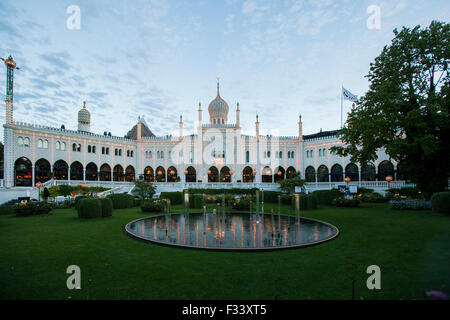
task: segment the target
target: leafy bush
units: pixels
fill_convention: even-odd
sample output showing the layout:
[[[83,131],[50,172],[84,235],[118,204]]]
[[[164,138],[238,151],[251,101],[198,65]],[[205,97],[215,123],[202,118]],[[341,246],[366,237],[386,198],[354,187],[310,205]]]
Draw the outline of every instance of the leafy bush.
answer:
[[[370,194],[374,192],[374,190],[372,189],[361,187],[359,187],[358,190],[358,194],[367,195],[365,194]]]
[[[432,212],[435,213],[450,214],[450,192],[437,192],[439,193],[434,193],[431,198]]]
[[[390,199],[401,197],[404,197],[416,199],[422,199],[423,195],[418,188],[414,187],[404,187],[399,189],[397,188],[393,188],[389,189],[387,193],[387,197]]]
[[[75,201],[74,206],[76,210],[78,210],[80,201],[83,199],[87,198],[87,196],[77,196],[75,199]]]
[[[102,211],[102,217],[108,217],[112,216],[113,208],[113,204],[111,199],[107,198],[104,198],[100,199]]]
[[[282,194],[280,193],[282,192],[274,191],[264,191],[264,202],[267,203],[278,203],[278,195]]]
[[[293,205],[294,201],[293,203],[293,195],[282,194],[280,200],[281,204],[288,205]]]
[[[84,198],[79,201],[78,210],[78,217],[82,219],[90,219],[101,218],[102,216],[102,204],[100,200],[96,198]]]
[[[189,194],[189,207],[192,208],[202,208],[204,204],[203,194]]]
[[[420,199],[402,199],[398,200],[390,200],[389,202],[389,206],[391,209],[400,210],[422,210],[431,209],[431,202],[429,201],[424,200]]]
[[[164,206],[161,202],[157,201],[150,202],[150,201],[141,206],[141,211],[144,212],[148,213],[155,212],[163,212],[164,210]]]
[[[381,194],[374,192],[373,193],[365,194],[362,195],[361,199],[363,202],[372,203],[381,203],[386,202],[389,200],[381,195]]]
[[[338,198],[342,197],[342,193],[337,189],[333,189],[329,190],[317,190],[311,193],[314,194],[317,198],[317,203],[321,205],[331,205],[333,200],[336,198]]]
[[[312,194],[308,194],[307,196],[306,194],[306,206],[308,210],[312,210],[317,209],[317,199],[316,195]]]
[[[110,194],[105,197],[110,199],[112,199],[111,200],[113,204],[113,208],[116,209],[131,208],[135,205],[133,196],[128,194]]]
[[[45,214],[49,213],[52,209],[52,205],[46,202],[39,202],[29,201],[27,202],[22,202],[15,206],[15,210],[14,210],[17,216],[23,216],[38,215]]]
[[[193,188],[189,188],[188,190],[190,194],[206,194],[210,195],[225,194],[232,194],[236,195],[247,194],[252,194],[256,193],[254,192],[260,189],[256,188],[247,189],[243,188],[238,188],[224,189],[226,188],[220,189],[213,189]]]
[[[350,198],[340,197],[332,200],[332,204],[336,206],[337,207],[359,207],[360,205],[360,200],[356,198]]]
[[[183,192],[161,192],[160,197],[162,199],[166,199],[170,200],[171,204],[172,205],[176,205],[183,204],[184,202],[184,196]]]
[[[237,210],[250,210],[250,199],[248,198],[241,198],[235,200],[232,206],[232,209]]]
[[[15,209],[16,205],[4,205],[0,206],[0,215],[4,215],[11,214],[15,213]]]

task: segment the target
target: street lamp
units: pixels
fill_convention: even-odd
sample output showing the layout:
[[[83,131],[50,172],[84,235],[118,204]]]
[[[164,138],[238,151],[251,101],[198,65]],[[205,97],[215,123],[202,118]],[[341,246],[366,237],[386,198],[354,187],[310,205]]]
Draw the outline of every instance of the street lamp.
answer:
[[[344,179],[347,185],[347,189],[348,187],[348,185],[351,180],[351,178],[347,177]]]
[[[391,176],[386,176],[385,179],[387,181],[388,185],[388,191],[390,188],[390,183],[393,179],[393,177]]]

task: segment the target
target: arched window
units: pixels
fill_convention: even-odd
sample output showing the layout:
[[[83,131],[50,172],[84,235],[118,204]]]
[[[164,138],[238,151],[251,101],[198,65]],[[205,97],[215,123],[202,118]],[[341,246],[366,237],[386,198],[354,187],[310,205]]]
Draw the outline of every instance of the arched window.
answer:
[[[26,147],[29,147],[30,145],[30,139],[27,137],[24,138],[24,143],[22,144]]]
[[[324,165],[320,165],[317,171],[318,181],[321,182],[329,182],[329,172],[328,168]]]
[[[375,171],[375,167],[372,163],[368,163],[361,166],[361,181],[375,181],[376,177]]]
[[[263,168],[262,173],[262,182],[265,183],[271,183],[272,181],[272,171],[270,167],[267,166]]]
[[[107,147],[106,150],[106,154],[109,155],[109,147]]]
[[[346,179],[347,177],[351,179],[351,181],[358,181],[359,179],[359,174],[357,165],[353,163],[349,163],[345,168],[345,175]]]
[[[55,145],[56,146],[56,150],[60,150],[61,148],[61,144],[58,140]]]
[[[44,140],[43,143],[43,148],[46,149],[48,148],[48,140]]]
[[[144,169],[144,180],[149,182],[153,182],[154,180],[154,173],[152,167],[149,167],[149,166]]]
[[[67,180],[68,178],[68,170],[69,168],[67,163],[63,160],[59,160],[55,162],[53,166],[53,178],[56,180]]]
[[[88,153],[91,153],[91,147],[89,144],[87,149]]]
[[[38,139],[37,146],[37,148],[43,148],[43,141],[40,139]]]
[[[177,178],[177,171],[175,167],[172,166],[168,168],[167,173],[167,182],[176,182]]]
[[[316,180],[316,175],[315,170],[312,166],[308,166],[305,171],[305,178],[307,182],[315,182]]]
[[[66,144],[67,143],[63,142],[61,144],[61,150],[66,150]]]
[[[42,158],[35,162],[35,181],[41,183],[43,183],[51,179],[51,166],[49,162],[45,159]]]
[[[331,181],[334,182],[338,182],[343,181],[343,169],[341,165],[337,164],[336,164],[332,166],[331,171]]]
[[[285,177],[285,171],[283,167],[278,167],[274,172],[273,178],[274,176],[274,182],[276,182],[280,180],[283,180]]]
[[[119,149],[119,156],[122,156],[122,149]]]
[[[322,154],[324,156],[328,155],[327,154],[327,149],[323,149]]]
[[[322,149],[319,149],[319,157],[323,156],[322,155]]]
[[[108,164],[104,163],[100,168],[100,181],[111,181],[111,168]]]
[[[72,146],[72,150],[76,152],[77,150],[77,145],[74,143]]]
[[[98,171],[97,166],[95,163],[91,162],[86,167],[86,180],[93,181],[97,181],[98,179]]]
[[[246,151],[246,163],[249,163],[250,161],[250,152],[248,151]]]
[[[105,147],[102,147],[101,152],[103,154],[105,154]]]
[[[96,153],[96,146],[92,146],[92,153]]]
[[[16,160],[14,166],[15,186],[32,186],[32,165],[31,161],[27,158],[25,157],[21,157]]]
[[[253,171],[251,167],[248,166],[244,168],[243,173],[243,182],[253,182],[254,176]]]
[[[186,178],[186,182],[196,182],[196,169],[191,166],[190,166],[185,170]]]
[[[378,181],[385,181],[385,178],[388,176],[392,177],[394,180],[394,168],[393,164],[389,161],[385,160],[380,163],[378,167]]]
[[[81,152],[81,144],[78,144],[77,151],[80,152]]]
[[[24,139],[23,138],[19,136],[17,140],[17,144],[20,146],[23,146],[24,144]]]

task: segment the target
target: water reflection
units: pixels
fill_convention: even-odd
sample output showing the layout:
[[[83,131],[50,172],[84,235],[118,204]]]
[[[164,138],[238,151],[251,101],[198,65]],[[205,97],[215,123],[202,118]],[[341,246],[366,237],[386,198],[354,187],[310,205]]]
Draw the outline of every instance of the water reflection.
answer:
[[[182,213],[144,218],[128,224],[126,229],[131,234],[150,241],[201,248],[240,249],[253,249],[276,248],[305,245],[330,239],[336,236],[338,231],[334,226],[318,221],[281,215],[246,213]]]

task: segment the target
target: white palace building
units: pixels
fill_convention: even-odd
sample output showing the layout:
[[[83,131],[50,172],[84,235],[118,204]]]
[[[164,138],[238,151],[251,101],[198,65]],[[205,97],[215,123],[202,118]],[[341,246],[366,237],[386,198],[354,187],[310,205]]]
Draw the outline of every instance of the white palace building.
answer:
[[[235,106],[234,124],[229,117],[230,107],[221,96],[218,81],[216,97],[208,104],[208,119],[204,122],[202,105],[198,106],[198,125],[194,133],[186,135],[183,131],[183,121],[180,115],[178,136],[156,136],[141,117],[124,138],[113,136],[109,133],[98,134],[90,131],[91,117],[85,102],[78,112],[78,129],[73,130],[13,121],[13,76],[16,65],[11,56],[4,60],[7,70],[6,93],[6,122],[4,126],[4,176],[1,185],[0,192],[15,191],[27,192],[29,196],[37,195],[36,183],[46,186],[61,184],[81,184],[110,186],[116,190],[127,192],[131,191],[134,179],[144,179],[155,183],[157,191],[180,190],[188,187],[211,188],[259,188],[274,190],[278,188],[278,180],[292,177],[299,173],[300,177],[307,180],[306,190],[327,189],[345,184],[344,179],[349,176],[351,183],[384,191],[388,186],[385,177],[392,176],[391,188],[406,185],[399,164],[390,160],[380,149],[377,162],[363,165],[351,163],[348,157],[341,157],[330,152],[330,147],[341,144],[336,130],[303,135],[301,115],[298,119],[298,131],[293,137],[260,135],[260,123],[256,115],[253,135],[246,135],[241,132],[239,103]]]

